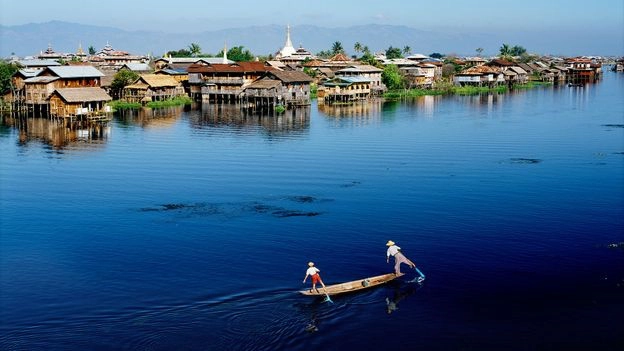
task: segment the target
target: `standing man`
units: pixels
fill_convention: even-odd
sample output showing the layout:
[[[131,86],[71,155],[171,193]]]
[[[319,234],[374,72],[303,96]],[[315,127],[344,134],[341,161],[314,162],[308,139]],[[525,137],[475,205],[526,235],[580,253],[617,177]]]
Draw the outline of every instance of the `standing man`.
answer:
[[[391,240],[389,240],[386,245],[388,247],[387,252],[387,263],[389,263],[390,256],[393,256],[395,260],[395,264],[394,269],[397,276],[403,275],[400,270],[400,263],[404,263],[410,266],[410,268],[416,268],[415,264],[405,256],[401,252],[399,247]]]
[[[319,273],[320,271],[318,268],[314,267],[314,263],[313,262],[309,262],[308,264],[309,268],[307,269],[306,274],[304,278],[303,283],[305,283],[309,275],[311,277],[312,287],[310,291],[311,293],[314,289],[317,293],[319,292],[317,288],[316,289],[316,284],[320,282],[320,283],[323,287],[324,288],[326,293],[327,293],[325,286],[321,278]]]

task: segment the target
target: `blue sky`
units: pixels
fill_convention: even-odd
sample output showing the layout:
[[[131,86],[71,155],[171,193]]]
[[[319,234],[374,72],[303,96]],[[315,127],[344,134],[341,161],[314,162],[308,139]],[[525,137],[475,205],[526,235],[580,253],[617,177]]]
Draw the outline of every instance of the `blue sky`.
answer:
[[[438,0],[434,1],[402,0],[317,0],[311,1],[277,0],[262,1],[254,0],[182,2],[154,0],[70,0],[31,0],[27,1],[11,0],[1,0],[0,22],[4,25],[14,25],[55,20],[116,27],[128,30],[155,30],[165,28],[169,31],[190,32],[254,25],[289,23],[294,26],[301,24],[316,24],[321,26],[334,27],[374,23],[407,25],[412,27],[428,29],[442,28],[483,29],[497,30],[544,29],[594,30],[598,31],[613,30],[624,31],[624,0],[525,0],[521,1],[491,0],[466,1],[462,0]]]
[[[54,21],[62,21],[111,27],[133,31],[139,30],[160,31],[167,33],[199,33],[212,30],[273,24],[283,26],[290,23],[296,35],[298,25],[314,25],[331,28],[367,24],[381,24],[402,25],[450,37],[475,35],[480,38],[495,37],[500,41],[544,52],[584,54],[624,55],[624,0],[525,0],[521,1],[491,0],[464,1],[460,0],[316,0],[309,1],[275,0],[198,1],[194,2],[153,0],[0,0],[0,24],[7,26]],[[465,45],[482,46],[484,40],[476,40]],[[494,53],[498,46],[485,48]],[[450,51],[456,48],[442,48]]]

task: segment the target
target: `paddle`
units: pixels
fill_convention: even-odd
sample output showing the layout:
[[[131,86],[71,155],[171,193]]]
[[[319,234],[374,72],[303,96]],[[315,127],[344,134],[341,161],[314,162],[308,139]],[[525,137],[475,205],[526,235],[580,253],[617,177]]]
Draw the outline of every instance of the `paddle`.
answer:
[[[426,277],[425,276],[415,265],[414,268],[417,272],[418,272],[420,276],[417,280],[418,283],[420,283],[424,281]]]

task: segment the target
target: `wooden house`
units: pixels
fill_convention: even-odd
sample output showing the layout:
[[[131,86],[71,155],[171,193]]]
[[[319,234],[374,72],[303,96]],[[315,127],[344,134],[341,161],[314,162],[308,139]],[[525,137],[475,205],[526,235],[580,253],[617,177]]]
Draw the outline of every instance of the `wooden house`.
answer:
[[[505,84],[505,79],[501,69],[484,65],[481,66],[476,66],[468,68],[455,75],[453,79],[454,84],[462,86],[472,85],[475,86],[487,86],[492,87],[498,85]]]
[[[383,70],[371,65],[348,65],[350,66],[335,71],[335,76],[346,77],[358,77],[370,80],[370,85],[371,93],[375,95],[379,95],[386,91],[387,89],[385,85],[382,81],[382,77],[381,77]]]
[[[337,76],[333,79],[322,83],[319,87],[317,93],[319,101],[330,103],[335,102],[348,102],[367,99],[371,94],[371,83],[369,79],[361,77],[353,77]]]
[[[47,105],[49,96],[53,93],[56,88],[56,83],[59,79],[58,77],[48,76],[36,76],[24,80],[23,97],[23,103],[30,105]]]
[[[274,106],[278,104],[286,106],[304,106],[310,104],[310,84],[313,80],[305,73],[298,71],[276,71],[268,72],[261,78],[246,86],[241,96],[244,103],[254,107],[265,106]]]
[[[64,88],[56,89],[49,98],[50,116],[61,117],[94,118],[104,117],[113,110],[105,104],[112,99],[101,87],[82,87],[80,88]]]
[[[276,70],[266,63],[257,61],[252,62],[238,62],[230,64],[194,64],[188,67],[191,96],[195,99],[201,98],[202,101],[207,101],[234,102],[239,101],[244,88],[270,71]]]
[[[38,76],[43,77],[47,76],[52,77],[57,77],[58,79],[55,84],[56,88],[92,87],[99,87],[101,82],[101,77],[105,75],[95,67],[88,65],[84,66],[54,66],[45,68]]]
[[[48,105],[50,96],[56,89],[86,87],[100,87],[101,78],[104,74],[92,66],[51,66],[43,69],[38,75],[24,80],[23,103],[34,105]]]
[[[178,81],[171,77],[166,75],[150,74],[143,74],[134,83],[125,87],[122,93],[122,100],[129,102],[134,102],[145,103],[153,101],[160,101],[174,98],[185,95],[184,89]]]

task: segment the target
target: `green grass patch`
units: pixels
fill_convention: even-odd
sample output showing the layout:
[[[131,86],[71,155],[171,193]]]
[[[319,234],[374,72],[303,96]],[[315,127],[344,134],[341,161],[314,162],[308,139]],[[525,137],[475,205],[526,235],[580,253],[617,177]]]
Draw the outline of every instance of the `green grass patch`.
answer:
[[[438,88],[428,89],[414,89],[392,90],[384,93],[383,97],[390,100],[396,100],[423,96],[438,95],[450,95],[454,94],[461,95],[475,95],[483,93],[502,93],[507,92],[507,86],[500,86],[491,88],[487,87],[482,87],[464,86],[462,87],[450,85],[442,85]]]
[[[191,105],[193,101],[190,97],[186,96],[182,96],[171,99],[169,99],[160,101],[156,101],[148,102],[145,106],[152,108],[157,108],[177,106],[187,105]]]
[[[282,105],[276,105],[274,109],[275,112],[277,113],[281,113],[285,112],[286,108]]]
[[[513,89],[530,89],[542,86],[550,86],[554,84],[550,82],[534,81],[530,81],[524,84],[515,84],[513,85]]]
[[[141,108],[141,104],[139,103],[132,103],[124,101],[119,100],[115,100],[108,103],[108,105],[112,107],[115,111],[120,110],[137,109]]]

